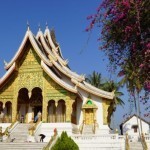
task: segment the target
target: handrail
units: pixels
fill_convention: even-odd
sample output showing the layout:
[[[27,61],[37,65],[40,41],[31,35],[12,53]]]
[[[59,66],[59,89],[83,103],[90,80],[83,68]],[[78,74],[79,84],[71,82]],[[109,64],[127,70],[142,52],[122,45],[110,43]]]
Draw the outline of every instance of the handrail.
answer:
[[[130,148],[129,143],[128,134],[126,134],[125,141],[125,150],[129,150]]]
[[[94,127],[93,132],[95,135],[96,131],[96,120],[94,120]]]
[[[38,131],[39,129],[42,124],[42,121],[40,121],[36,126],[34,132],[34,136]]]
[[[0,138],[2,141],[3,136],[6,136],[7,139],[7,135],[9,138],[10,134],[10,131],[8,130],[12,130],[14,127],[14,125],[18,122],[16,121],[17,122],[12,122],[11,125],[6,128],[4,132],[2,132],[2,128],[1,126],[0,133]]]
[[[12,122],[10,126],[6,128],[4,132],[1,134],[6,135],[10,134],[9,133],[8,131],[9,129],[10,131],[11,127],[12,129],[15,124],[16,123],[18,122],[16,121],[14,122]]]
[[[85,122],[85,120],[83,120],[83,124],[82,122],[80,132],[82,134]]]
[[[141,135],[141,139],[142,145],[144,150],[148,150],[147,144],[143,133]]]
[[[29,128],[28,131],[29,131],[29,135],[35,136],[34,135],[35,131],[38,125],[39,125],[41,121],[40,117],[37,122],[32,124]]]
[[[58,134],[57,131],[56,127],[54,130],[54,135],[52,136],[51,137],[50,141],[48,142],[46,146],[44,146],[42,150],[49,150],[52,144],[56,139]]]

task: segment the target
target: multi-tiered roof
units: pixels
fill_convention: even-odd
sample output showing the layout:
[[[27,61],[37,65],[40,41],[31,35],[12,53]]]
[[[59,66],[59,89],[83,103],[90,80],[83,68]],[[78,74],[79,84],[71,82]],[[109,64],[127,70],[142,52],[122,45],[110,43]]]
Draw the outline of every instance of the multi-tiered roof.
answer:
[[[32,46],[39,57],[40,57],[41,61],[41,66],[44,71],[56,82],[61,86],[65,88],[65,89],[77,94],[81,95],[80,90],[86,91],[87,93],[95,95],[101,97],[109,99],[113,99],[115,93],[111,92],[107,92],[97,88],[91,85],[85,81],[85,79],[84,75],[79,75],[71,70],[68,65],[68,61],[63,58],[59,44],[56,42],[55,35],[53,30],[49,30],[47,26],[44,33],[39,29],[39,30],[36,36],[34,35],[28,27],[28,30],[27,30],[23,40],[18,50],[14,56],[9,63],[5,64],[5,68],[7,71],[4,76],[0,79],[0,87],[5,84],[6,81],[16,69],[17,67],[16,63],[20,56],[20,55],[24,53],[25,48],[24,48],[28,40],[29,40]]]

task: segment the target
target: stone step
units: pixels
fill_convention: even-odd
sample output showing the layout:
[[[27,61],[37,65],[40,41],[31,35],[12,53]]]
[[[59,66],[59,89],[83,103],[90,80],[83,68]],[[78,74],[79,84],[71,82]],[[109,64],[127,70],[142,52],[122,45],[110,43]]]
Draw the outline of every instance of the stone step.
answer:
[[[29,143],[25,142],[17,143],[2,143],[4,142],[0,143],[0,149],[3,150],[42,150],[42,148],[48,143]]]
[[[129,143],[130,149],[131,150],[143,150],[142,144],[139,142],[131,142]]]
[[[83,131],[82,134],[93,134],[93,129],[92,125],[84,125]]]
[[[6,140],[9,141],[14,138],[16,139],[13,141],[18,143],[21,142],[25,142],[27,140],[28,134],[28,130],[30,126],[30,124],[25,124],[19,123],[21,124],[18,124],[10,134],[10,139]]]

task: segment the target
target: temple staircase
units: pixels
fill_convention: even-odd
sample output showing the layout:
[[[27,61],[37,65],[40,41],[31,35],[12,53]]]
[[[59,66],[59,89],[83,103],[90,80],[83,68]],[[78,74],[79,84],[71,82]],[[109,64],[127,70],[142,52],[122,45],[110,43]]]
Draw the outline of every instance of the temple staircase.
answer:
[[[1,144],[0,142],[0,149],[3,150],[42,150],[42,148],[47,144],[45,143],[34,143],[20,142],[16,143],[14,142],[10,142],[6,143],[2,142]]]
[[[143,148],[141,142],[130,142],[129,144],[130,150],[143,150]]]
[[[93,134],[93,125],[84,125],[82,134],[87,134],[85,135],[89,134]]]
[[[28,129],[30,125],[30,124],[19,123],[14,129],[11,133],[10,135],[10,139],[6,139],[11,141],[11,139],[15,139],[14,140],[13,142],[18,143],[19,141],[19,143],[27,141],[28,133]]]
[[[0,149],[3,150],[42,150],[42,148],[48,143],[32,142],[27,142],[28,133],[28,129],[30,126],[30,124],[19,123],[12,131],[10,134],[10,137],[5,140],[6,141],[0,142]]]

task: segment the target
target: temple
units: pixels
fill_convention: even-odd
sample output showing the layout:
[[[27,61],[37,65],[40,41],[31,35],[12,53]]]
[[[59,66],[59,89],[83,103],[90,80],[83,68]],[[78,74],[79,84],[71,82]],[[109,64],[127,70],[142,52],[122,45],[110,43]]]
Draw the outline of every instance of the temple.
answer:
[[[16,53],[9,63],[5,62],[5,66],[6,72],[0,79],[0,123],[10,123],[18,121],[19,122],[30,123],[40,111],[41,113],[41,119],[42,123],[49,123],[49,125],[54,124],[70,123],[77,127],[79,131],[82,124],[90,126],[96,125],[96,132],[102,132],[100,131],[108,129],[108,108],[114,97],[114,93],[104,91],[93,86],[86,82],[84,75],[79,75],[71,70],[68,64],[68,60],[63,58],[59,44],[56,41],[54,30],[50,30],[47,26],[43,33],[40,29],[35,36],[29,28],[29,26],[24,37],[21,44]],[[94,134],[95,131],[91,130]]]

